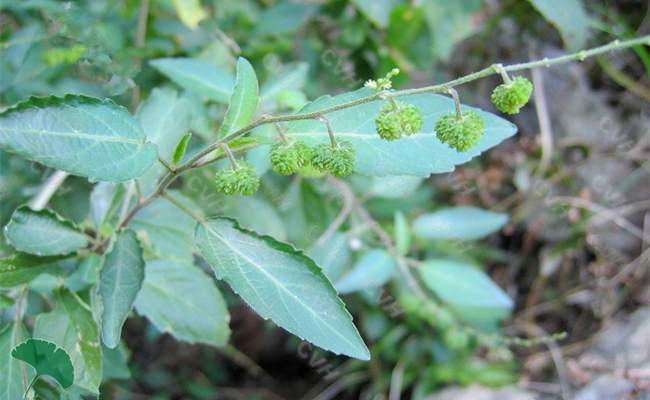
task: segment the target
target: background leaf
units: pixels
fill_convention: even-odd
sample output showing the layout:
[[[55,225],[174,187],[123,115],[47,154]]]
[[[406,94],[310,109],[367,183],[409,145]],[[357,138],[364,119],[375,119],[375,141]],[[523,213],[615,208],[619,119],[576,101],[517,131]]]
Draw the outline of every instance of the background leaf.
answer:
[[[342,110],[327,114],[337,138],[349,141],[354,145],[356,152],[355,172],[370,176],[403,175],[426,177],[433,173],[451,172],[455,166],[466,162],[482,152],[496,145],[516,133],[516,127],[504,119],[477,109],[464,106],[464,109],[476,110],[485,120],[485,133],[476,146],[467,152],[459,153],[439,141],[434,130],[435,121],[443,114],[453,112],[453,101],[443,96],[428,94],[401,97],[400,101],[418,106],[423,115],[423,126],[417,134],[389,142],[382,139],[376,133],[374,119],[384,102],[378,101],[364,104],[350,109]],[[307,120],[287,123],[287,135],[301,139],[311,144],[328,142],[326,128],[322,122]],[[307,105],[301,112],[311,112],[372,94],[369,89],[361,89],[334,97],[324,96]]]
[[[352,3],[354,3],[365,16],[371,21],[380,27],[385,28],[388,24],[390,14],[392,10],[399,2],[399,0],[353,0]]]
[[[170,163],[174,148],[183,135],[190,129],[192,118],[192,105],[187,97],[179,95],[175,90],[155,88],[147,100],[143,102],[137,113],[137,118],[140,122],[148,140],[157,145],[159,156]],[[158,178],[167,171],[161,163],[156,162],[138,179],[142,192],[146,194],[153,192]]]
[[[220,279],[225,279],[236,292],[263,318],[269,318],[288,331],[325,349],[364,360],[369,359],[369,353],[342,302],[338,297],[335,290],[317,265],[302,253],[267,236],[260,236],[240,228],[234,221],[227,219],[212,219],[197,225],[196,242],[201,252]]]
[[[504,291],[494,284],[485,273],[473,265],[450,260],[427,260],[419,269],[420,274],[426,286],[434,292],[446,303],[458,312],[462,318],[483,328],[490,330],[494,328],[499,320],[508,316],[513,307],[513,302]]]
[[[116,348],[120,342],[122,327],[142,286],[144,278],[144,261],[142,257],[142,250],[134,232],[130,230],[126,230],[117,234],[111,251],[106,256],[100,275],[99,291],[102,307],[102,341],[108,348]]]
[[[233,78],[231,74],[214,65],[202,60],[193,58],[161,58],[148,62],[156,69],[180,86],[197,94],[220,103],[228,103],[233,87]]]
[[[65,350],[59,347],[54,343],[48,341],[35,339],[27,339],[12,350],[11,353],[12,357],[25,362],[32,366],[36,371],[38,376],[45,375],[53,378],[65,389],[72,386],[74,378],[73,366],[70,357]]]
[[[390,280],[395,270],[396,265],[394,260],[384,249],[373,249],[364,253],[360,259],[349,272],[345,274],[336,282],[335,287],[339,293],[344,294],[362,290],[376,288],[381,286]]]
[[[473,207],[457,207],[442,209],[434,212],[421,215],[416,218],[413,223],[414,234],[421,239],[450,239],[473,240],[479,239],[499,230],[504,226],[508,219],[506,214],[497,213]]]
[[[231,133],[236,131],[249,123],[256,111],[259,101],[259,90],[257,78],[254,69],[246,59],[240,57],[237,62],[235,85],[230,100],[229,105],[223,120],[223,123],[219,131],[219,136],[224,137]]]
[[[0,288],[9,288],[28,283],[42,273],[53,271],[57,269],[57,262],[63,260],[65,257],[39,257],[24,253],[18,253],[8,257],[0,259]]]
[[[323,272],[332,283],[339,279],[350,262],[351,258],[350,250],[346,234],[339,232],[335,232],[330,238],[323,243],[315,246],[309,251],[309,256],[321,267]]]
[[[26,389],[23,382],[23,370],[25,373],[25,383],[28,384],[34,378],[35,374],[34,370],[28,367],[23,369],[20,362],[11,356],[12,349],[29,336],[22,323],[12,323],[0,332],[0,381],[3,385],[0,385],[0,400],[8,400],[23,399],[24,393]]]
[[[135,304],[138,313],[148,318],[160,331],[169,333],[178,339],[191,343],[203,343],[215,346],[222,346],[227,342],[230,332],[228,324],[230,319],[224,300],[210,277],[191,263],[165,260],[147,261],[145,281]]]
[[[50,341],[63,348],[70,356],[74,369],[74,385],[94,393],[98,393],[102,375],[102,357],[99,330],[89,307],[75,294],[64,288],[60,288],[54,293],[57,304],[55,309],[48,313],[39,315],[36,319],[33,337]]]
[[[5,236],[12,246],[20,251],[41,256],[63,255],[71,253],[85,247],[88,243],[88,237],[83,233],[70,221],[64,219],[51,210],[45,210],[35,211],[24,205],[15,211],[10,221],[5,227]]]
[[[584,48],[588,34],[589,22],[582,0],[529,0],[532,4],[560,33],[567,49],[573,51],[577,51]]]
[[[96,181],[100,180],[118,182],[128,180],[141,175],[149,168],[156,158],[157,154],[156,146],[145,142],[145,136],[141,127],[126,109],[109,100],[103,100],[82,96],[68,95],[63,97],[30,98],[0,113],[0,147],[33,161],[77,175],[84,176]]]

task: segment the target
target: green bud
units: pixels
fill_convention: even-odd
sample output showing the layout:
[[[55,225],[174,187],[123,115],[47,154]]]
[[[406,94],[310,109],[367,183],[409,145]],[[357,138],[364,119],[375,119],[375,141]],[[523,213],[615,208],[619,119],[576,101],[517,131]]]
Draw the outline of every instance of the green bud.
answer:
[[[499,111],[508,114],[515,114],[519,113],[520,108],[526,105],[530,98],[533,88],[532,83],[526,78],[521,76],[517,76],[509,83],[505,83],[498,86],[493,90],[491,97],[492,102]]]
[[[313,152],[312,165],[319,170],[323,172],[328,172],[337,177],[344,177],[349,175],[354,171],[355,155],[355,150],[351,143],[346,141],[339,141],[335,147],[330,144],[321,144],[315,147]]]
[[[435,126],[436,134],[439,140],[460,152],[466,151],[470,149],[477,143],[484,133],[484,124],[483,120],[479,114],[473,111],[465,111],[460,118],[455,114],[448,114],[441,117],[437,122]]]
[[[290,175],[297,172],[311,161],[312,153],[311,149],[304,142],[295,142],[277,142],[271,147],[270,158],[272,169],[277,173],[281,175]]]
[[[382,107],[375,120],[378,135],[383,139],[388,140],[394,140],[398,139],[403,135],[411,135],[417,132],[422,125],[422,117],[420,112],[416,105],[399,103],[394,104],[389,102]]]
[[[253,166],[246,162],[240,161],[238,167],[226,168],[217,171],[215,178],[216,187],[218,191],[227,195],[239,194],[244,195],[251,195],[258,190],[260,183],[259,177],[257,175]]]

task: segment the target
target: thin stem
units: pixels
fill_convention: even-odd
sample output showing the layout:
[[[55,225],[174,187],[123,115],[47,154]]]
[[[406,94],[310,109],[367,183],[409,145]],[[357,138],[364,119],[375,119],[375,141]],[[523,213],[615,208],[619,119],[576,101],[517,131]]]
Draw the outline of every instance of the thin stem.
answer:
[[[322,122],[326,125],[327,131],[330,141],[332,147],[338,147],[338,145],[336,141],[333,129],[329,121],[326,117],[322,116],[317,119]]]
[[[388,94],[381,92],[312,112],[308,112],[289,115],[282,115],[272,116],[264,114],[246,126],[219,140],[200,151],[183,164],[162,178],[156,191],[133,208],[121,226],[126,225],[140,209],[147,205],[162,193],[166,187],[185,171],[203,166],[212,161],[203,163],[198,162],[225,143],[228,143],[246,134],[259,126],[271,123],[318,119],[328,114],[378,100],[424,93],[441,93],[447,91],[451,88],[499,73],[498,67],[494,64],[479,71],[444,83],[420,88],[395,91]],[[617,40],[605,45],[553,58],[545,58],[541,60],[504,66],[503,71],[511,72],[555,65],[576,61],[583,61],[587,58],[614,51],[641,45],[650,45],[650,34],[642,37],[623,41]]]
[[[459,97],[459,96],[456,90],[452,88],[448,88],[448,93],[452,96],[454,103],[456,115],[457,119],[462,119],[462,115],[461,104]]]
[[[158,160],[167,170],[169,172],[173,172],[174,168],[166,161],[163,158],[159,157]]]
[[[275,128],[278,133],[278,135],[283,142],[288,142],[288,139],[279,123],[278,124],[277,122],[273,124]]]
[[[34,210],[40,210],[44,208],[54,194],[63,183],[69,174],[66,172],[58,170],[48,178],[36,196],[30,201],[29,206]]]
[[[164,190],[161,195],[168,200],[174,205],[178,208],[186,213],[195,220],[199,222],[205,222],[205,218],[192,210],[169,193]]]
[[[504,68],[502,64],[495,64],[495,67],[500,74],[505,84],[509,84],[513,82],[512,81],[507,72]]]
[[[392,97],[388,97],[388,99],[392,105],[394,110],[398,110],[400,109],[400,105],[399,104],[395,99],[395,98],[391,96]]]
[[[25,392],[24,395],[24,400],[26,400],[28,397],[29,392],[39,377],[39,375],[35,375],[27,387]]]
[[[237,169],[239,166],[230,148],[226,143],[222,143],[221,146],[224,152],[227,156],[233,168]]]

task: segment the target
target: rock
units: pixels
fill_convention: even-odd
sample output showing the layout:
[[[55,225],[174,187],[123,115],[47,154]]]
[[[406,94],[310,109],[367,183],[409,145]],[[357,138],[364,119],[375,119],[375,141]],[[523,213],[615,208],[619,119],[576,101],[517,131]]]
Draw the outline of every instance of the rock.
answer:
[[[539,398],[533,394],[514,387],[504,387],[495,389],[482,387],[477,385],[470,385],[472,386],[461,388],[455,387],[449,388],[428,397],[424,400],[535,400]]]

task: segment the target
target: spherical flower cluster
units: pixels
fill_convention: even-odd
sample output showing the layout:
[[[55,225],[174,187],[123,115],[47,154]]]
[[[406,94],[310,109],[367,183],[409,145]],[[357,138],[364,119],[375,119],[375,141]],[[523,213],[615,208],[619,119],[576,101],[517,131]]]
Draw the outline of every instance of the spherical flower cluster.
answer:
[[[217,190],[222,193],[228,195],[238,194],[245,195],[252,195],[258,190],[260,183],[259,177],[257,175],[253,166],[249,163],[240,161],[236,167],[220,169],[215,176],[215,181]]]
[[[312,150],[304,143],[291,141],[289,142],[277,142],[271,147],[270,158],[272,169],[278,174],[287,176],[297,172],[310,163],[312,156]]]
[[[470,149],[477,143],[484,133],[484,124],[483,120],[479,114],[473,111],[466,111],[460,117],[455,114],[448,114],[440,118],[435,125],[436,134],[439,140],[460,152],[466,151]]]
[[[405,135],[411,135],[417,132],[422,127],[422,117],[420,112],[416,105],[399,103],[388,103],[381,108],[375,120],[377,132],[381,138],[389,141],[398,139]]]
[[[317,169],[323,172],[328,172],[337,177],[344,177],[349,175],[354,171],[355,157],[355,150],[351,143],[346,141],[339,141],[334,147],[330,143],[317,145],[313,151],[312,165]]]
[[[533,88],[532,84],[527,78],[520,76],[516,76],[511,82],[502,84],[496,87],[493,91],[491,97],[492,102],[499,111],[508,114],[515,114],[519,113],[520,108],[526,105],[530,98]]]

